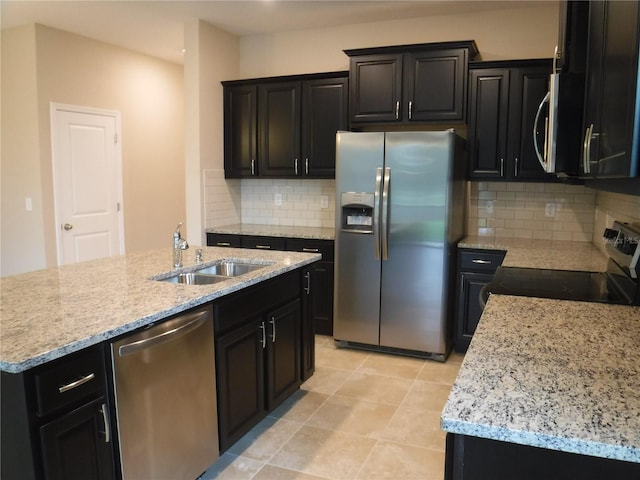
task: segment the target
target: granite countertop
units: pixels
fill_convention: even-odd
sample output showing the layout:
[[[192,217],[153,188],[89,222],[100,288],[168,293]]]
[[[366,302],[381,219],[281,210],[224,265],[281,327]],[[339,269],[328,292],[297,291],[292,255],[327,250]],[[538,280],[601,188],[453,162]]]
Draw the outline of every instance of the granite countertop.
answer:
[[[589,242],[557,241],[481,236],[467,236],[458,243],[459,248],[507,250],[506,255],[501,266],[529,268],[602,272],[606,270],[607,258],[596,246]]]
[[[214,233],[244,235],[283,237],[309,239],[334,240],[335,236],[335,228],[288,226],[252,224],[234,224],[216,227],[210,227],[205,229],[205,233]]]
[[[496,295],[491,295],[442,414],[441,424],[444,431],[587,455],[640,463],[640,320],[640,307]]]
[[[229,259],[266,264],[264,268],[215,284],[198,286],[155,281],[149,277],[172,274],[172,248],[135,253],[23,274],[0,279],[0,370],[13,373],[20,372],[75,351],[110,339],[233,292],[319,260],[322,255],[306,253],[211,247],[203,247],[203,263],[197,266],[194,260],[196,246],[183,253],[184,265],[182,270],[187,271],[225,259]]]

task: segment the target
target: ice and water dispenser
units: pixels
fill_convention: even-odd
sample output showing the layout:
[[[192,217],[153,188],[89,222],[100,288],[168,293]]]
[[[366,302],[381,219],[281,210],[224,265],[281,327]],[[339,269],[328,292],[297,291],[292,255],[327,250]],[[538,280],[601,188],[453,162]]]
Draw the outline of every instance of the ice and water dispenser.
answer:
[[[346,232],[363,233],[373,233],[374,201],[374,194],[361,192],[343,192],[341,195],[341,230]]]

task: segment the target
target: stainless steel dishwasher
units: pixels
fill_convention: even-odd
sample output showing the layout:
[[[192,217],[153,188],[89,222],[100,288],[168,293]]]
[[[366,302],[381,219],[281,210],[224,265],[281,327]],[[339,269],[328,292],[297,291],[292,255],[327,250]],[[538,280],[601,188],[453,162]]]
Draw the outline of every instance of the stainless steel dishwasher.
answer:
[[[111,344],[115,390],[117,420],[121,457],[122,476],[125,480],[166,479],[195,479],[219,457],[212,309],[208,307],[184,314],[150,327]]]

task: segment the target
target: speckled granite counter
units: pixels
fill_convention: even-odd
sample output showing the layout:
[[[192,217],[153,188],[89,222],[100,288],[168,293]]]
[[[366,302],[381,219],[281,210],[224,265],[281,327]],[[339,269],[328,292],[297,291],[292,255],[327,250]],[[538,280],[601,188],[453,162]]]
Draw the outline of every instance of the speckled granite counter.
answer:
[[[223,259],[242,260],[267,264],[265,268],[215,284],[200,286],[168,283],[149,279],[154,276],[172,272],[172,250],[166,249],[131,254],[29,273],[0,279],[0,370],[16,373],[122,334],[313,262],[322,257],[318,254],[210,247],[203,247],[203,264],[195,265],[193,248],[184,252],[185,271]]]
[[[442,429],[448,432],[631,462],[640,462],[640,308],[605,304],[491,295],[441,417]]]
[[[204,229],[206,233],[219,233],[226,234],[247,235],[300,238],[327,240],[334,240],[336,231],[332,228],[310,227],[285,226],[271,225],[247,224],[235,224],[208,228]]]
[[[458,248],[492,249],[508,251],[502,264],[503,266],[529,268],[565,270],[575,270],[601,272],[606,270],[607,258],[592,243],[586,242],[562,241],[555,241],[477,236],[468,236],[458,243]]]

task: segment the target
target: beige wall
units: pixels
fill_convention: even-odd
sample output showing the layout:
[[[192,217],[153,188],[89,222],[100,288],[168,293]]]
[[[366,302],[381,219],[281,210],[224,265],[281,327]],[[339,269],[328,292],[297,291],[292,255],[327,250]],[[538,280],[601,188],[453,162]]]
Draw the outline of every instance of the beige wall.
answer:
[[[492,11],[430,17],[292,32],[244,37],[240,39],[239,75],[228,79],[262,77],[341,70],[348,70],[349,64],[343,49],[379,46],[475,39],[483,60],[541,58],[551,56],[556,45],[558,21],[558,2],[541,2],[534,7],[514,8],[515,2],[504,2],[499,9]],[[249,179],[238,182],[223,182],[223,172],[207,172],[205,187],[210,192],[206,209],[206,226],[214,226],[237,222],[291,225],[329,226],[333,224],[335,193],[329,194],[329,207],[325,210],[320,207],[319,197],[334,188],[335,182],[326,180],[319,189],[316,181],[292,180],[280,181]],[[274,193],[283,193],[283,205],[275,206]],[[239,220],[233,207],[237,204],[237,198],[241,198],[241,214]],[[301,214],[300,204],[306,205],[310,209]]]
[[[0,141],[1,209],[1,272],[2,276],[45,267],[45,237],[43,219],[43,203],[40,168],[39,151],[35,27],[31,25],[2,32],[1,69],[1,136]],[[25,198],[32,198],[33,211],[27,212],[25,206]]]
[[[491,11],[429,17],[327,28],[268,35],[242,37],[240,44],[240,78],[249,78],[340,70],[348,70],[348,57],[343,53],[343,49],[472,39],[476,41],[483,60],[487,60],[552,57],[557,40],[558,18],[558,2],[540,2],[537,6],[526,8],[514,7],[518,2],[504,2],[498,9]]]
[[[239,198],[234,195],[234,190],[224,182],[223,152],[223,94],[221,81],[238,75],[239,46],[237,37],[215,28],[205,22],[194,20],[185,24],[185,46],[186,50],[184,63],[186,112],[185,123],[186,151],[186,194],[188,229],[186,238],[193,244],[205,244],[204,227],[216,225],[212,222],[206,223],[208,217],[227,223],[236,223],[239,219]]]
[[[35,66],[37,87],[26,95],[27,105],[36,103],[37,126],[28,121],[18,128],[20,134],[36,138],[38,161],[33,161],[33,146],[25,142],[19,147],[5,153],[4,142],[9,133],[2,129],[2,176],[11,171],[20,175],[26,184],[6,194],[3,188],[2,247],[3,260],[14,256],[20,259],[15,265],[2,265],[2,275],[54,266],[56,262],[55,229],[51,162],[50,101],[120,111],[122,116],[123,187],[124,196],[125,246],[127,252],[169,245],[177,221],[185,218],[184,118],[183,66],[36,24],[20,41],[6,45],[4,40],[13,34],[3,30],[3,56],[22,55],[35,42]],[[44,230],[37,238],[38,245],[26,251],[21,244],[30,234],[24,231],[22,219],[16,218],[18,207],[4,216],[5,201],[9,205],[24,205],[23,191],[37,176],[41,177],[41,202],[34,206],[34,214],[41,214],[33,230],[35,235]],[[34,82],[33,69],[22,68],[17,72],[7,73],[16,84],[7,92],[3,83],[3,98],[12,98],[13,90],[26,88],[19,82]],[[21,104],[13,101],[2,105],[2,118],[25,117]],[[46,258],[41,255],[29,256],[44,247]]]

